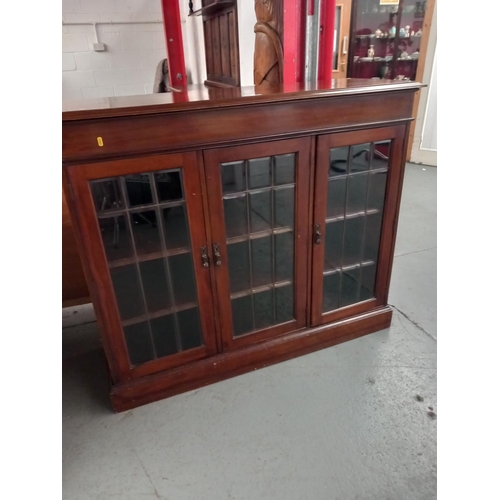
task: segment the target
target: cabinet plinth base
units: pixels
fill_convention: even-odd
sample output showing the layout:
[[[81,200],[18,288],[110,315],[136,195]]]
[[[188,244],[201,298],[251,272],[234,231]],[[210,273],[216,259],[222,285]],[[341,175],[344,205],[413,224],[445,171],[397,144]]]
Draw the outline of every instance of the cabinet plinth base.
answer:
[[[111,391],[111,400],[113,408],[117,413],[201,387],[263,367],[268,366],[375,332],[390,327],[392,311],[388,305],[375,310],[322,326],[304,329],[291,333],[244,348],[222,354],[195,362],[183,367],[177,368],[129,382],[115,385]]]

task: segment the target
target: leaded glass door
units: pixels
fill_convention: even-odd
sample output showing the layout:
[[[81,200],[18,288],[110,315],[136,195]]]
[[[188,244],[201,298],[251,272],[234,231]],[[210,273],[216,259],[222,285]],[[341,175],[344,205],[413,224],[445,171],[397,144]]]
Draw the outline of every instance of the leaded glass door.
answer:
[[[74,190],[74,198],[80,213],[88,214],[82,222],[89,237],[90,270],[98,299],[93,302],[101,306],[98,316],[105,323],[108,339],[113,345],[108,354],[113,361],[112,373],[122,379],[138,377],[207,356],[216,352],[216,344],[210,271],[204,264],[207,251],[207,238],[196,153],[184,153],[114,161],[79,166],[71,169],[69,173]]]
[[[400,126],[326,135],[318,137],[313,234],[313,256],[312,323],[318,325],[370,310],[386,303],[387,297],[382,296],[389,278],[395,234],[396,203],[398,182],[389,182],[402,176],[402,163],[401,152],[405,126]],[[386,188],[393,185],[392,191]]]
[[[306,325],[307,233],[308,219],[310,138],[305,138],[204,151],[211,218],[213,253],[214,257],[222,343],[225,350],[242,346],[301,328]]]

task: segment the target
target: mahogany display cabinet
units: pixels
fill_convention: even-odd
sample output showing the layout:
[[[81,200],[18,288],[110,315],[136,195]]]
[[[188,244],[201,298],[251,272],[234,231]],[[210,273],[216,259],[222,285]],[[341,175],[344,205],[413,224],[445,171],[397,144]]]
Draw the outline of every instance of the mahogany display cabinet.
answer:
[[[389,327],[392,314],[387,302],[404,168],[404,159],[414,93],[422,86],[418,83],[343,79],[322,85],[293,86],[260,92],[255,88],[213,89],[197,86],[178,93],[81,101],[66,104],[63,113],[63,183],[109,367],[112,407],[118,412]]]

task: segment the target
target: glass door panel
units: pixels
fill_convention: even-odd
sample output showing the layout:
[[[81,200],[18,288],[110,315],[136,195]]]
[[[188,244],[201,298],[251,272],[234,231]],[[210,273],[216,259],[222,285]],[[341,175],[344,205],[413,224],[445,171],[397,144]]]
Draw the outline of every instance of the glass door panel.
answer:
[[[375,275],[378,248],[380,241],[381,217],[384,201],[389,158],[381,155],[377,150],[388,147],[390,141],[379,143],[370,143],[356,144],[346,147],[330,149],[330,167],[327,198],[327,216],[325,220],[325,238],[323,284],[323,312],[329,312],[374,297]]]
[[[234,336],[239,336],[276,325],[281,322],[293,320],[293,248],[295,217],[295,155],[289,154],[258,158],[252,158],[236,163],[220,163],[223,197],[225,228],[225,237],[227,249]],[[292,293],[283,294],[276,289],[289,287]],[[281,300],[277,303],[278,293]],[[284,311],[291,313],[287,316]]]
[[[77,210],[85,215],[81,222],[83,230],[88,236],[88,241],[84,241],[85,251],[93,256],[89,260],[95,303],[99,305],[98,315],[107,333],[105,346],[110,360],[110,369],[115,380],[130,380],[199,359],[215,353],[217,349],[210,270],[204,265],[208,242],[202,198],[202,190],[195,152],[152,156],[82,165],[68,173],[74,192],[74,199]]]
[[[320,324],[353,313],[353,307],[360,311],[369,309],[379,299],[376,295],[384,214],[387,198],[388,179],[393,161],[394,141],[400,132],[398,127],[369,131],[334,134],[319,137],[317,157],[318,161],[315,198],[316,202],[314,219],[317,233],[313,247],[313,323]]]
[[[174,354],[203,345],[191,245],[186,210],[182,173],[180,169],[119,176],[114,178],[91,181],[90,185],[99,226],[126,342],[131,366]]]
[[[209,198],[212,214],[220,214],[213,219],[212,235],[221,255],[221,266],[216,269],[223,343],[226,348],[249,343],[297,328],[299,324],[305,324],[305,292],[307,241],[303,235],[307,230],[307,211],[300,212],[297,208],[297,199],[307,199],[309,178],[307,170],[309,139],[296,139],[288,141],[206,151]],[[303,256],[301,270],[297,269],[296,262],[299,255]]]

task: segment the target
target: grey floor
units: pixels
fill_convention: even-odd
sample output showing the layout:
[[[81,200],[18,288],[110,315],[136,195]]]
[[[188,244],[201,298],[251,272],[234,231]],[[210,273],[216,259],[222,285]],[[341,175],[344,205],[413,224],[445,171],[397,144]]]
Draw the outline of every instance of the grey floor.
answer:
[[[90,308],[65,310],[63,325],[74,325],[63,328],[63,499],[68,500],[99,499],[237,500],[427,500],[436,498],[436,247],[436,168],[408,164],[406,173],[390,296],[394,314],[390,329],[120,414],[112,414],[108,400],[106,374],[95,322],[78,324],[93,317]]]

